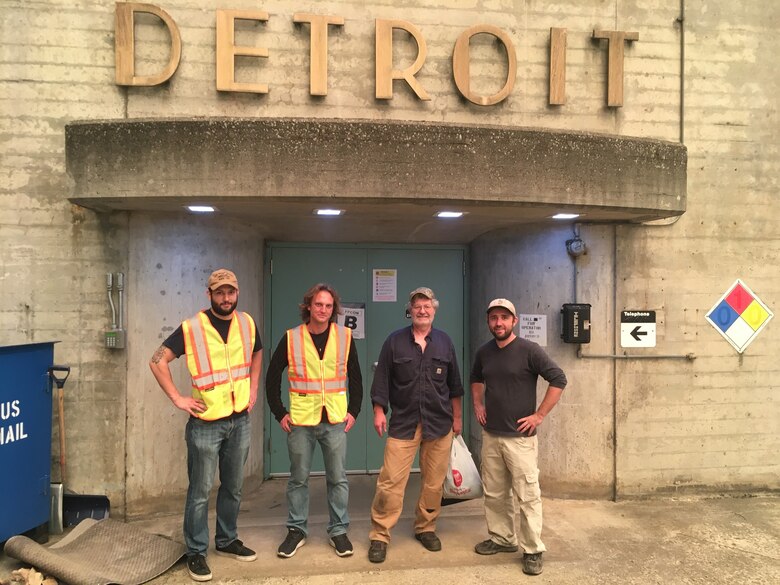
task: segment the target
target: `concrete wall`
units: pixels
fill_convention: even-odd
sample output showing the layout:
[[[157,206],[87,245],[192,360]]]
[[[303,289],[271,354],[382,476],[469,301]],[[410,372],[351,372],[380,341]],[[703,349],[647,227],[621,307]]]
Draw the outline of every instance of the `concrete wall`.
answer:
[[[773,321],[741,356],[702,318],[738,276],[777,314],[780,307],[780,182],[780,111],[777,97],[780,85],[774,54],[780,49],[780,40],[774,32],[780,21],[780,7],[775,3],[736,4],[687,1],[685,141],[689,150],[688,185],[688,211],[673,227],[618,228],[617,298],[624,308],[645,307],[656,310],[659,318],[659,352],[679,354],[694,351],[698,357],[693,364],[650,362],[619,367],[617,417],[620,443],[617,464],[620,491],[630,495],[660,490],[780,487],[780,400],[777,393],[779,340],[778,323]]]
[[[592,304],[592,343],[586,346],[585,354],[612,354],[612,336],[614,308],[613,289],[614,232],[612,227],[588,227],[580,231],[589,251],[575,262],[567,255],[565,241],[573,237],[569,226],[557,228],[541,227],[501,230],[476,239],[470,247],[472,273],[470,330],[473,350],[492,338],[486,324],[486,307],[492,298],[505,297],[513,301],[519,314],[545,315],[547,319],[547,352],[566,373],[569,383],[560,402],[539,428],[540,466],[544,488],[549,493],[571,496],[612,497],[614,484],[613,385],[614,365],[611,360],[577,359],[577,345],[562,343],[560,311],[562,304],[576,302]],[[541,379],[537,389],[538,402],[543,399],[548,384]],[[481,444],[481,432],[477,430],[474,439]],[[575,269],[577,273],[575,292]]]
[[[131,217],[129,233],[128,337],[134,341],[127,349],[127,384],[128,390],[126,462],[127,484],[127,515],[137,515],[166,508],[171,503],[178,512],[182,501],[171,502],[170,496],[187,490],[187,481],[184,432],[187,415],[173,406],[149,372],[148,362],[155,349],[186,319],[209,305],[205,282],[215,268],[230,267],[239,279],[239,308],[254,317],[262,337],[263,239],[251,226],[219,218],[183,218],[179,216],[134,213]],[[252,412],[252,440],[246,474],[252,476],[261,476],[263,465],[263,418],[261,408]],[[184,358],[171,364],[179,392],[188,393],[191,385]]]
[[[167,229],[158,218],[136,219],[121,213],[99,214],[68,204],[71,186],[65,172],[63,127],[69,120],[180,116],[379,118],[573,129],[674,140],[680,136],[680,1],[478,1],[457,3],[381,2],[264,2],[261,8],[272,14],[266,25],[248,25],[239,32],[239,42],[268,46],[271,57],[260,64],[249,58],[239,66],[239,79],[268,82],[272,91],[266,96],[217,93],[214,88],[214,5],[173,0],[161,4],[179,24],[185,48],[181,66],[171,82],[156,88],[119,88],[114,85],[113,1],[4,3],[0,23],[0,296],[0,341],[60,339],[54,359],[74,367],[67,393],[69,487],[83,493],[109,493],[116,512],[123,513],[125,483],[134,487],[147,440],[125,434],[125,425],[146,424],[146,413],[135,411],[134,392],[154,394],[145,373],[147,354],[159,341],[162,316],[172,321],[196,306],[202,286],[191,272],[163,287],[133,274],[132,286],[159,299],[161,290],[188,289],[187,307],[165,307],[129,345],[142,353],[105,351],[100,340],[109,320],[103,273],[135,270],[133,233],[163,243]],[[578,286],[583,295],[597,292],[611,331],[602,331],[605,352],[615,335],[615,312],[625,308],[655,309],[659,315],[659,353],[697,353],[695,363],[619,362],[615,366],[613,391],[608,363],[573,360],[565,348],[554,348],[572,379],[571,391],[550,422],[577,421],[582,427],[554,426],[545,431],[547,448],[567,443],[566,455],[544,452],[545,473],[563,486],[585,479],[594,493],[605,493],[609,480],[610,392],[616,392],[618,492],[632,495],[696,485],[699,489],[778,488],[780,420],[777,390],[778,326],[772,322],[741,358],[702,318],[736,277],[742,277],[775,312],[780,306],[778,176],[778,80],[775,61],[780,6],[775,2],[734,3],[724,0],[686,1],[684,140],[689,150],[688,211],[673,227],[616,228],[614,290],[602,290],[600,279],[609,268],[590,258],[583,263]],[[460,99],[451,80],[450,54],[457,34],[479,21],[504,27],[518,46],[518,81],[512,95],[499,106],[484,109]],[[399,82],[392,102],[373,99],[374,18],[407,18],[427,37],[429,57],[418,78],[433,98],[421,103]],[[330,34],[330,94],[325,98],[308,97],[308,27],[294,27],[291,15],[298,10],[345,15],[346,27]],[[606,51],[589,38],[594,27],[638,31],[641,39],[627,50],[624,108],[605,108]],[[551,26],[568,28],[567,105],[546,106],[548,33]],[[164,31],[152,20],[137,25],[139,74],[158,71],[166,59]],[[494,43],[474,43],[475,88],[487,92],[501,86],[504,72]],[[546,237],[519,234],[500,244],[511,257],[540,245]],[[560,250],[553,271],[563,278],[552,311],[573,287]],[[173,478],[144,475],[143,492],[151,496],[164,492]],[[589,244],[607,247],[609,228],[588,228]],[[506,237],[475,243],[475,253],[484,257]],[[400,35],[396,58],[408,61],[414,49]],[[521,305],[543,291],[538,285],[527,293],[517,284]],[[226,7],[258,9],[254,0],[231,0]],[[597,426],[580,453],[576,446],[594,419]],[[586,387],[595,398],[582,407],[576,394]],[[158,247],[147,254],[164,264],[165,251]],[[248,244],[247,234],[240,230],[229,242]],[[172,416],[169,405],[158,402],[163,417]],[[146,263],[149,280],[158,270]],[[539,264],[523,269],[536,274]]]

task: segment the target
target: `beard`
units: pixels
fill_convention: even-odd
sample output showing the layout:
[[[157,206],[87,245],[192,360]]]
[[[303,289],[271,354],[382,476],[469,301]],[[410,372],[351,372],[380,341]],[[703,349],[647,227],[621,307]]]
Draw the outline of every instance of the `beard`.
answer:
[[[236,308],[237,304],[237,301],[233,302],[228,309],[224,309],[212,299],[211,302],[211,308],[213,312],[217,315],[223,316],[227,316],[231,315]]]
[[[497,341],[503,341],[509,338],[512,334],[512,329],[505,329],[503,334],[499,334],[493,329],[491,329],[491,333]]]

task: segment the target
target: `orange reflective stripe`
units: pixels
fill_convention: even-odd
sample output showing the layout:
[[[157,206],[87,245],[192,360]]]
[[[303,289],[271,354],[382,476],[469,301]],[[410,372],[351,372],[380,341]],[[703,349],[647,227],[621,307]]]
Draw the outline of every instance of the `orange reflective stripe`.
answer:
[[[242,341],[244,357],[244,363],[247,364],[251,363],[252,353],[254,342],[251,333],[251,326],[247,315],[243,313],[236,313],[235,317],[239,327],[239,330]]]
[[[249,376],[250,371],[250,367],[247,365],[241,365],[243,366],[236,367],[231,369],[231,377],[236,380],[244,378]]]
[[[209,318],[202,312],[197,315],[188,321],[190,332],[190,340],[196,367],[198,374],[204,374],[212,371],[211,357],[208,349],[208,342],[203,322],[203,320]]]

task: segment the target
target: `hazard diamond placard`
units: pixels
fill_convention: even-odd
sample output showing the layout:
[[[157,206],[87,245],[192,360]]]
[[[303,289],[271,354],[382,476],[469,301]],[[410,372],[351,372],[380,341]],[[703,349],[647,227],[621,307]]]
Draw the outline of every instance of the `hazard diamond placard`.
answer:
[[[738,279],[734,283],[712,308],[705,317],[709,322],[739,353],[743,352],[755,339],[772,318],[773,314],[769,309],[750,289],[742,280]]]

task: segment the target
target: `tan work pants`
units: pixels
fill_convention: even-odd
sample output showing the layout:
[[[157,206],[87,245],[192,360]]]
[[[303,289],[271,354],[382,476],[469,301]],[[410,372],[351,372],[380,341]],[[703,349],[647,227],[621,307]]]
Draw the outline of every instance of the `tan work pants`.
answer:
[[[532,554],[547,550],[541,540],[542,524],[542,503],[538,475],[538,444],[537,437],[516,437],[495,435],[484,431],[481,455],[481,470],[484,487],[486,521],[491,540],[501,545],[521,546],[524,552]],[[515,523],[515,497],[520,511],[520,531],[516,534]]]
[[[379,475],[371,511],[371,528],[369,539],[390,543],[390,531],[398,521],[402,511],[404,494],[416,452],[420,449],[421,490],[415,513],[415,534],[435,530],[436,519],[440,513],[443,483],[447,471],[452,441],[452,431],[440,438],[423,441],[421,428],[419,424],[412,440],[388,438],[385,447],[383,465]]]

